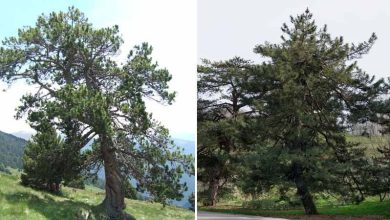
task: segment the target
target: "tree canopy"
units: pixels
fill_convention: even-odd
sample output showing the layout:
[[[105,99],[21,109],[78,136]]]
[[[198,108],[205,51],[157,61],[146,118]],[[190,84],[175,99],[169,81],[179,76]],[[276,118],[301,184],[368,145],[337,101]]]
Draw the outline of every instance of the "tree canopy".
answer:
[[[254,52],[267,60],[260,64],[250,64],[233,79],[239,78],[244,79],[240,87],[241,105],[246,107],[237,112],[247,116],[245,121],[237,133],[247,134],[246,143],[241,141],[241,145],[239,157],[243,166],[240,186],[244,191],[254,193],[268,189],[273,186],[278,185],[295,187],[307,214],[318,214],[312,195],[315,192],[333,192],[358,202],[363,200],[365,195],[362,169],[370,165],[370,159],[365,156],[364,149],[346,140],[345,135],[353,124],[369,121],[385,121],[383,117],[378,117],[380,110],[385,111],[384,100],[389,88],[384,79],[377,80],[358,67],[357,60],[369,52],[377,38],[374,33],[366,42],[355,44],[345,43],[343,37],[332,37],[327,30],[327,26],[318,28],[310,12],[308,10],[295,17],[291,16],[290,25],[283,24],[282,29],[281,43],[275,44],[266,42],[255,47]],[[219,91],[231,91],[223,85],[215,85],[210,91],[209,97],[216,97],[218,103],[228,96],[220,97]],[[223,67],[213,71],[220,78],[225,77]],[[216,105],[214,112],[225,112],[225,106],[220,105]],[[216,137],[215,133],[205,132],[203,139]],[[232,138],[236,137],[225,130],[220,134]],[[197,85],[202,92],[204,82],[200,78]],[[206,102],[198,99],[198,105],[201,106]],[[213,144],[205,144],[209,150]],[[198,160],[201,161],[203,155],[198,155]],[[209,78],[209,82],[213,83],[213,78]],[[198,115],[198,121],[204,119]],[[233,129],[238,127],[228,126]]]
[[[27,94],[22,97],[22,104],[17,111],[18,119],[27,114],[28,121],[33,128],[39,127],[46,120],[57,130],[66,136],[69,147],[78,152],[89,142],[93,141],[95,146],[94,151],[89,153],[85,163],[104,163],[106,182],[106,197],[103,204],[110,219],[120,219],[125,218],[123,211],[125,206],[122,181],[131,178],[136,179],[140,187],[149,191],[160,201],[182,197],[180,192],[187,187],[178,181],[183,172],[189,171],[193,168],[192,157],[181,154],[179,147],[173,145],[167,130],[147,112],[144,99],[151,99],[164,104],[171,104],[176,94],[168,90],[168,82],[172,79],[167,69],[161,68],[151,59],[152,47],[146,43],[134,47],[123,64],[119,64],[114,58],[123,42],[117,26],[96,29],[78,9],[71,7],[68,11],[39,16],[34,27],[19,29],[17,36],[5,39],[0,50],[0,78],[10,84],[20,79],[24,80],[29,84],[37,87],[35,94]],[[169,190],[161,190],[162,185]]]

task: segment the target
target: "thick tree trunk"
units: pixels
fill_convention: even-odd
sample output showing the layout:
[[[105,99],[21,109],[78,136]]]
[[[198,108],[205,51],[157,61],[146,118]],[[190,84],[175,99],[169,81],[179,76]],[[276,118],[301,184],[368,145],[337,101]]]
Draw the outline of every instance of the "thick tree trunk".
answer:
[[[210,206],[216,206],[217,201],[217,197],[219,188],[219,180],[217,179],[213,179],[210,183],[210,187],[209,185],[210,191]]]
[[[302,169],[300,165],[294,165],[293,169],[294,175],[294,181],[296,185],[297,189],[297,192],[300,197],[305,210],[305,214],[310,215],[318,214],[313,198],[305,181],[302,174]]]
[[[119,171],[117,162],[115,158],[115,153],[109,147],[102,145],[102,154],[104,162],[105,174],[105,179],[106,183],[105,188],[106,195],[104,200],[102,204],[104,206],[107,215],[110,220],[117,220],[127,219],[127,218],[124,212],[125,205],[124,200],[124,192],[122,186],[122,180]]]

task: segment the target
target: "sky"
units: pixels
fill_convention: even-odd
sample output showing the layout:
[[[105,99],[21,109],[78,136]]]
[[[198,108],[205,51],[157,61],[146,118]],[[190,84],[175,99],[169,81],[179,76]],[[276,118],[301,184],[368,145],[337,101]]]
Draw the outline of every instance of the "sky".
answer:
[[[253,53],[253,48],[257,45],[266,42],[277,43],[281,42],[280,37],[282,33],[281,29],[282,23],[290,23],[290,15],[294,16],[303,13],[308,7],[320,28],[327,23],[328,31],[333,37],[343,36],[345,42],[358,43],[369,39],[373,32],[377,33],[378,39],[370,52],[358,61],[359,66],[368,73],[374,75],[378,78],[390,76],[390,68],[388,67],[390,43],[390,1],[346,0],[342,1],[334,0],[323,1],[319,0],[274,0],[270,1],[244,0],[239,1],[233,0],[198,0],[198,21],[197,26],[198,56],[198,64],[201,57],[216,61],[228,59],[238,56],[257,62],[264,60],[258,55]]]
[[[18,34],[16,29],[26,26],[33,26],[38,16],[43,13],[47,14],[53,11],[66,11],[69,6],[74,6],[82,11],[93,25],[97,28],[111,26],[117,24],[125,44],[120,48],[121,54],[115,58],[118,62],[124,62],[130,49],[143,42],[148,42],[154,49],[152,56],[159,65],[168,69],[173,77],[170,83],[171,90],[177,92],[176,100],[172,106],[166,106],[147,100],[147,110],[153,113],[154,117],[170,130],[171,135],[176,138],[191,140],[195,140],[196,122],[196,41],[196,0],[167,0],[163,1],[157,0],[58,0],[40,0],[30,1],[14,0],[2,2],[0,13],[0,39]],[[24,119],[14,120],[15,109],[20,103],[20,99],[24,93],[34,90],[22,82],[18,82],[10,87],[0,82],[0,130],[8,133],[33,132]]]

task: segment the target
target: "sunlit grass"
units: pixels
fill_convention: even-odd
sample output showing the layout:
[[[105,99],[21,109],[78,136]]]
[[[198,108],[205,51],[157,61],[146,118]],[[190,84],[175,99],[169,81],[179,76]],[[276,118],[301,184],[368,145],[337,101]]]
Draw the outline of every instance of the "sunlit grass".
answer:
[[[62,195],[56,195],[41,191],[34,190],[28,187],[25,187],[19,184],[19,175],[15,170],[12,175],[5,174],[0,172],[0,220],[18,220],[59,219],[86,219],[87,214],[90,219],[100,219],[92,210],[104,199],[104,191],[95,187],[87,186],[85,190],[63,187],[63,191]],[[194,219],[194,213],[188,210],[172,206],[168,206],[164,208],[161,204],[144,201],[130,200],[126,199],[126,211],[138,219],[156,219],[160,220],[181,219]]]

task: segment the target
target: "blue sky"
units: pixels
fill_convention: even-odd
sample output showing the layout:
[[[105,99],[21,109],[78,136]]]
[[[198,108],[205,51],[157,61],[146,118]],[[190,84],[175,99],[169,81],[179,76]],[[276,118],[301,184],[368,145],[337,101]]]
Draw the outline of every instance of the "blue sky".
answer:
[[[167,68],[173,76],[170,86],[177,94],[176,102],[171,106],[164,106],[147,100],[147,107],[154,117],[160,121],[168,128],[174,137],[190,140],[195,140],[196,121],[196,1],[169,0],[165,1],[153,0],[107,0],[103,1],[83,0],[40,0],[30,1],[15,0],[2,2],[0,14],[0,39],[17,34],[17,28],[34,25],[37,18],[42,13],[47,14],[53,11],[66,11],[69,6],[75,6],[85,13],[91,23],[96,27],[104,27],[118,24],[124,41],[119,57],[114,58],[119,62],[123,61],[132,47],[145,41],[150,43],[154,48],[153,58],[163,67]],[[6,89],[6,92],[0,91],[0,103],[8,103],[0,108],[0,130],[11,133],[22,131],[32,131],[25,122],[24,119],[17,121],[13,118],[14,110],[19,104],[19,99],[23,94],[33,89],[20,82],[9,88],[0,82],[0,90]]]

